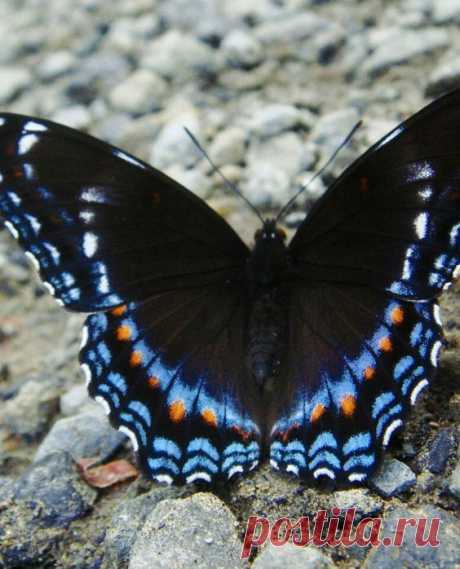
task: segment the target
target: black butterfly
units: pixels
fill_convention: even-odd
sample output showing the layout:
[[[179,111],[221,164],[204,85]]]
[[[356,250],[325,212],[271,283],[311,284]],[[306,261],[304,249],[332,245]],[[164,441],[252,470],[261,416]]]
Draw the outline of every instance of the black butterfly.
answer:
[[[201,200],[162,173],[122,151],[76,131],[40,119],[10,114],[0,114],[0,212],[57,301],[70,310],[95,313],[86,319],[80,358],[90,395],[104,406],[113,425],[130,436],[144,469],[151,478],[168,483],[226,480],[256,468],[265,445],[270,445],[271,466],[306,479],[329,478],[342,483],[361,483],[369,477],[394,432],[401,428],[409,408],[434,376],[442,343],[437,297],[448,285],[460,260],[460,94],[460,90],[437,100],[391,132],[348,168],[315,206],[288,246],[274,220],[267,220],[255,235],[255,246],[251,252],[227,223]]]

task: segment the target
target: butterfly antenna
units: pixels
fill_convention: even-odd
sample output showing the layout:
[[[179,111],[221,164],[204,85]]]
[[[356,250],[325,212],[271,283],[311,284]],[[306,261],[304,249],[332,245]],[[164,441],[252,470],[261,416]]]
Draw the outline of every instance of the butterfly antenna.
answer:
[[[300,188],[295,194],[282,208],[276,218],[277,223],[281,218],[291,207],[297,199],[310,185],[314,180],[323,174],[323,173],[330,165],[335,159],[339,152],[347,145],[358,129],[362,125],[362,121],[360,119],[353,127],[349,133],[342,142],[336,149],[331,156],[318,172],[317,172],[304,184]]]
[[[244,195],[238,188],[238,187],[228,180],[218,167],[213,161],[200,143],[190,130],[185,126],[184,129],[195,145],[207,160],[213,169],[212,173],[217,172],[220,176],[224,182],[227,187],[234,192],[241,198],[245,201],[247,205],[251,208],[261,221],[264,225],[264,219],[258,210]]]

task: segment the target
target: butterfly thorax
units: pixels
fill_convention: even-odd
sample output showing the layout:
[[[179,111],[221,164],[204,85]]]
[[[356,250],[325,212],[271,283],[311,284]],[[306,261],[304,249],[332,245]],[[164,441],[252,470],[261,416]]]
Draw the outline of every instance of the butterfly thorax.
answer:
[[[287,303],[282,291],[282,281],[288,267],[288,256],[285,244],[285,233],[280,229],[276,227],[275,221],[269,219],[255,235],[255,245],[248,262],[248,277],[252,298],[249,331],[248,365],[252,375],[258,385],[262,387],[277,374],[285,349],[285,343],[287,323]]]

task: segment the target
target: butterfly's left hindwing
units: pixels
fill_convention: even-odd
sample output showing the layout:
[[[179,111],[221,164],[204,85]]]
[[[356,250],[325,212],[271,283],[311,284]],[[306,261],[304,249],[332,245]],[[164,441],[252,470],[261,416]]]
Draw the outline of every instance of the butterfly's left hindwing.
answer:
[[[271,435],[271,462],[274,468],[312,479],[327,478],[346,484],[366,481],[377,467],[384,447],[388,445],[394,433],[403,426],[407,413],[423,389],[427,387],[436,370],[442,339],[438,305],[432,302],[411,303],[380,294],[370,289],[324,284],[320,286],[294,287],[291,297],[289,341],[291,348],[282,374],[290,379],[280,394]]]
[[[73,310],[88,312],[104,309],[132,300],[141,300],[158,291],[202,285],[234,278],[244,265],[248,250],[233,230],[201,200],[165,175],[122,151],[82,133],[47,121],[9,114],[0,114],[0,213],[5,219],[5,225],[19,241],[50,291],[60,303]]]
[[[89,394],[104,406],[113,425],[131,437],[144,470],[152,479],[168,483],[211,482],[230,479],[237,474],[248,472],[259,463],[260,438],[257,396],[245,366],[245,325],[247,310],[246,300],[241,292],[222,286],[161,293],[141,303],[129,303],[104,314],[91,315],[86,322],[80,361],[88,382]]]

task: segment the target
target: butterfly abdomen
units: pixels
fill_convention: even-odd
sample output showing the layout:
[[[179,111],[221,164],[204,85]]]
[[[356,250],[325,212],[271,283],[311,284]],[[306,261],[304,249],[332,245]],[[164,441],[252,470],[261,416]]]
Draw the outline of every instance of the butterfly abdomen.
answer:
[[[277,288],[262,292],[257,298],[253,305],[250,317],[249,328],[248,363],[252,376],[261,388],[266,382],[277,374],[286,346],[287,315],[286,306]]]

